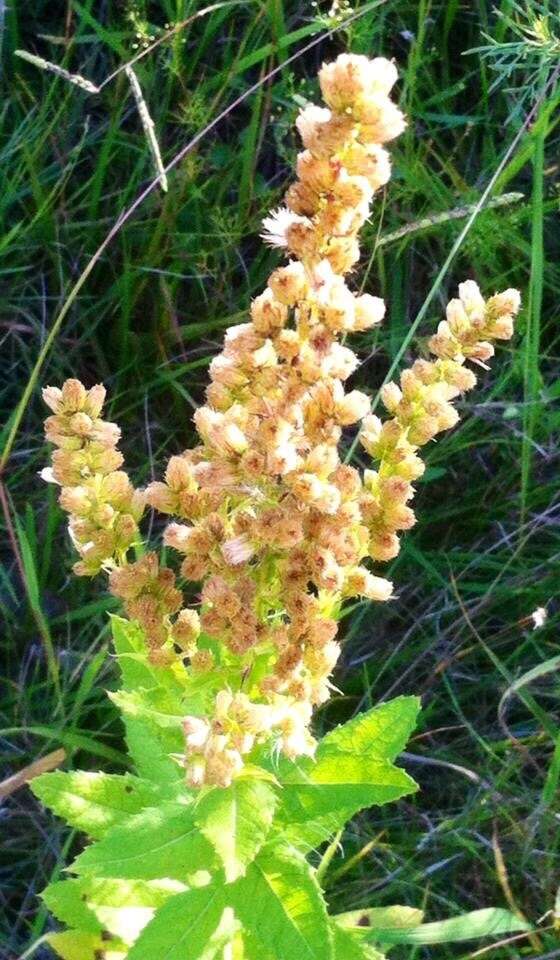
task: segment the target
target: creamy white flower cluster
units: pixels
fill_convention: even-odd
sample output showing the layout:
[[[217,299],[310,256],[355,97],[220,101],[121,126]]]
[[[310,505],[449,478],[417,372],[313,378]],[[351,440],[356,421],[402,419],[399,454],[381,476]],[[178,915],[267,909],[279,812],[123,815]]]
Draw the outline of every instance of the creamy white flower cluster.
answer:
[[[452,400],[476,383],[464,360],[486,361],[492,353],[491,341],[511,336],[520,296],[511,290],[485,301],[472,280],[464,284],[429,346],[436,361],[418,361],[401,375],[400,383],[383,387],[383,401],[391,417],[383,421],[371,414],[369,396],[344,385],[359,363],[341,337],[376,326],[386,311],[379,297],[353,294],[343,278],[359,258],[357,234],[367,216],[374,193],[390,179],[390,161],[384,145],[404,130],[405,120],[389,95],[398,73],[390,61],[346,54],[321,69],[319,76],[326,107],[307,106],[296,121],[305,149],[297,156],[297,181],[287,190],[284,207],[265,220],[265,238],[285,250],[289,260],[270,275],[266,289],[251,304],[249,321],[227,330],[223,351],[211,362],[207,402],[194,415],[201,444],[169,461],[164,481],[151,484],[145,494],[150,505],[174,518],[164,533],[165,544],[180,553],[182,577],[200,583],[200,604],[185,608],[172,571],[160,567],[153,553],[134,563],[117,565],[111,575],[111,588],[146,631],[152,663],[163,664],[178,656],[209,693],[205,708],[184,718],[186,776],[190,785],[229,785],[254,750],[273,747],[290,758],[313,753],[316,745],[309,729],[313,708],[330,697],[332,672],[340,653],[336,628],[342,604],[351,596],[386,602],[392,595],[392,583],[374,572],[371,563],[388,560],[399,551],[399,533],[413,525],[413,482],[424,470],[417,449],[458,420]],[[341,462],[338,446],[344,429],[361,423],[361,443],[377,463],[363,474]]]
[[[74,566],[74,573],[91,576],[115,564],[123,563],[130,546],[139,540],[138,523],[144,511],[145,499],[143,492],[134,489],[126,473],[122,471],[123,457],[117,447],[121,432],[116,424],[103,421],[100,416],[107,392],[101,384],[87,390],[77,379],[68,379],[61,388],[48,387],[43,390],[43,399],[53,413],[45,422],[46,438],[57,447],[52,459],[52,466],[42,471],[43,479],[61,486],[60,503],[71,516],[69,527],[71,538],[81,558]]]
[[[392,585],[362,564],[368,555],[369,532],[361,517],[362,484],[357,471],[340,463],[338,446],[343,428],[357,423],[369,410],[369,397],[356,390],[346,392],[343,385],[359,363],[353,351],[338,341],[343,334],[370,329],[384,317],[384,301],[370,295],[354,296],[342,278],[359,257],[357,234],[367,216],[374,192],[390,178],[390,159],[383,145],[404,130],[404,118],[388,96],[398,74],[388,60],[344,55],[321,69],[320,82],[327,107],[307,107],[296,121],[305,147],[297,159],[298,180],[286,193],[286,206],[264,221],[266,241],[284,248],[293,259],[272,273],[265,291],[251,303],[251,321],[228,330],[223,351],[211,364],[207,404],[194,414],[202,446],[170,461],[165,481],[148,488],[149,503],[183,521],[168,526],[164,542],[184,555],[182,571],[186,578],[202,580],[200,624],[190,623],[190,651],[199,661],[201,645],[207,652],[207,669],[235,660],[243,683],[243,709],[229,689],[219,692],[212,716],[186,718],[187,768],[190,783],[228,783],[254,744],[273,737],[278,748],[290,757],[313,752],[315,743],[308,730],[313,707],[329,697],[329,677],[341,651],[336,639],[338,610],[344,598],[359,595],[382,601],[391,597]]]

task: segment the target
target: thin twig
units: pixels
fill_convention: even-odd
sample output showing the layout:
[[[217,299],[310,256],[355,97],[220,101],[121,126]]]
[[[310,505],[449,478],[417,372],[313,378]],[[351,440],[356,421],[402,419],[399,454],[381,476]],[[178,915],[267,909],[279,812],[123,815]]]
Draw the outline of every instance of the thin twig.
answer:
[[[126,64],[125,73],[128,78],[148,144],[154,163],[156,174],[159,178],[162,191],[166,193],[168,190],[168,182],[163,163],[160,149],[155,130],[155,125],[151,116],[138,79],[132,67]]]
[[[79,87],[86,92],[94,94],[98,94],[101,88],[97,86],[81,75],[71,73],[58,65],[24,50],[15,50],[15,55],[41,69],[51,73]]]
[[[405,225],[387,234],[382,234],[376,244],[377,248],[388,245],[406,236],[434,226],[440,225],[452,220],[463,219],[473,213],[476,209],[476,204],[455,207],[450,210],[429,215],[419,220]],[[511,192],[494,197],[487,203],[485,210],[491,209],[508,205],[518,202],[524,198],[524,194],[519,192]]]
[[[66,752],[62,747],[33,762],[12,776],[7,778],[0,783],[0,799],[4,799],[41,774],[51,771],[59,767],[63,763],[66,758]]]

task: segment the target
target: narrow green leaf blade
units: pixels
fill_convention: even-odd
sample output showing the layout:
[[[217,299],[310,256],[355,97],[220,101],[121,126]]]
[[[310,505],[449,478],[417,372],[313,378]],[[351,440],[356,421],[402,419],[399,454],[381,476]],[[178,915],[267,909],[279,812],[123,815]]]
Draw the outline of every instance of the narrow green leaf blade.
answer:
[[[423,916],[422,910],[405,905],[393,905],[386,907],[368,908],[346,912],[335,917],[337,923],[342,927],[352,929],[360,928],[362,932],[392,929],[402,930],[417,927],[422,924]]]
[[[400,930],[396,928],[378,929],[371,935],[373,940],[387,944],[405,943],[410,944],[432,944],[458,942],[490,936],[502,936],[518,932],[529,931],[533,928],[525,921],[506,910],[499,908],[485,908],[445,920],[422,924],[417,927]]]
[[[215,849],[224,866],[227,883],[231,882],[242,876],[264,843],[272,823],[277,799],[273,786],[266,781],[241,778],[234,781],[230,787],[225,789],[215,788],[202,797],[196,808],[196,822],[202,832]]]
[[[76,771],[72,772],[55,771],[36,777],[29,785],[37,798],[71,826],[84,832],[94,839],[102,837],[108,830],[148,807],[160,803],[162,796],[162,790],[152,783],[129,775],[114,775],[97,772]]]
[[[332,936],[324,900],[319,886],[311,869],[302,856],[295,851],[277,848],[263,850],[248,868],[246,876],[231,887],[232,900],[236,915],[249,934],[261,943],[263,950],[278,960],[293,958],[300,960],[333,960]]]

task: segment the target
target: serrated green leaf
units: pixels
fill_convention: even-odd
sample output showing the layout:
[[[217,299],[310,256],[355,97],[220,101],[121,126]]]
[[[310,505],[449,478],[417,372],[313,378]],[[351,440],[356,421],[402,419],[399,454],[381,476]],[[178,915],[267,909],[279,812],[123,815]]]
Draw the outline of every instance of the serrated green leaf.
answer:
[[[203,887],[190,890],[173,897],[159,910],[140,936],[128,955],[128,960],[201,960],[213,960],[233,935],[235,929],[233,915],[224,898],[224,887]]]
[[[42,893],[42,898],[52,914],[63,923],[89,933],[98,933],[103,930],[128,944],[132,944],[154,915],[155,911],[169,899],[186,888],[179,881],[142,881],[83,877],[53,883]]]
[[[170,757],[169,742],[164,732],[156,724],[148,722],[137,717],[124,716],[127,743],[130,755],[140,776],[160,784],[178,782],[182,776],[180,768]],[[111,620],[114,646],[122,676],[124,692],[132,692],[143,688],[149,690],[158,686],[160,682],[157,670],[148,663],[146,655],[147,650],[142,631],[136,623],[114,616]],[[171,692],[179,699],[181,692],[180,678],[183,668],[179,665],[166,669],[166,684]]]
[[[263,948],[278,960],[293,958],[300,960],[333,960],[332,937],[324,899],[313,872],[303,857],[294,850],[278,849],[264,849],[247,869],[246,876],[230,887],[235,914],[249,934],[260,942]]]
[[[185,882],[198,871],[211,869],[215,860],[214,850],[195,824],[192,804],[165,803],[156,808],[150,808],[129,820],[123,825],[115,827],[100,841],[88,847],[74,862],[70,870],[80,875],[97,875],[107,877],[138,879],[155,879],[166,878]]]
[[[85,901],[85,892],[83,883],[77,880],[66,880],[49,884],[41,894],[41,898],[50,912],[61,922],[70,927],[74,927],[86,933],[94,934],[101,933],[103,928],[101,923]]]
[[[392,762],[404,748],[416,723],[421,704],[420,699],[414,696],[400,696],[358,715],[344,724],[338,726],[324,737],[320,743],[317,754],[318,760],[331,754],[351,754],[362,756],[366,754],[369,758]]]
[[[126,956],[126,947],[118,941],[111,942],[97,934],[93,934],[77,930],[71,930],[62,932],[49,934],[46,939],[49,944],[63,960],[100,960],[100,956],[105,960],[123,960]]]
[[[364,758],[341,756],[337,759],[333,756],[318,763],[316,768],[310,772],[308,783],[286,784],[282,794],[284,814],[292,822],[306,821],[341,811],[345,822],[349,811],[355,812],[366,807],[388,803],[417,790],[417,785],[406,773],[390,764]]]
[[[334,950],[334,960],[385,960],[384,956],[376,950],[370,945],[352,935],[351,931],[340,926],[337,922],[332,922]]]
[[[330,822],[335,830],[344,824],[348,816],[365,807],[387,803],[416,790],[418,785],[402,770],[394,766],[392,762],[403,747],[414,726],[420,703],[416,697],[401,697],[362,714],[328,734],[319,745],[316,761],[304,760],[293,766],[285,780],[279,817],[286,825],[331,818]]]
[[[135,768],[140,776],[145,779],[149,779],[158,784],[176,785],[182,782],[184,778],[184,772],[176,762],[169,756],[168,745],[162,731],[147,723],[134,719],[123,717],[124,721],[128,751],[133,761]]]
[[[148,807],[161,802],[162,792],[160,788],[145,780],[129,775],[113,775],[96,772],[75,771],[71,772],[55,771],[40,775],[31,781],[30,787],[37,798],[71,826],[83,831],[95,839],[102,837],[108,830]]]
[[[149,690],[142,690],[128,691],[122,690],[111,693],[110,697],[125,716],[144,720],[167,731],[175,731],[177,735],[177,740],[172,749],[182,746],[181,724],[184,714],[180,701],[173,697],[166,688],[159,686]]]
[[[201,798],[196,808],[195,820],[201,831],[212,845],[224,865],[226,881],[231,882],[244,874],[247,866],[253,860],[265,841],[272,823],[277,799],[273,788],[269,782],[240,778],[227,788],[213,788]]]
[[[282,823],[282,838],[290,845],[305,854],[320,847],[323,843],[332,839],[340,829],[343,824],[350,820],[355,811],[353,808],[340,808],[335,812],[303,822]],[[281,812],[286,816],[286,808]]]
[[[412,928],[400,930],[396,928],[379,929],[367,934],[373,941],[388,944],[407,943],[405,944],[432,944],[454,942],[459,942],[491,936],[504,936],[512,933],[532,930],[530,924],[506,910],[499,908],[485,908],[440,921],[423,924]]]
[[[117,616],[111,616],[111,623],[113,642],[122,678],[123,688],[128,691],[135,690],[142,688],[149,689],[159,684],[157,668],[153,667],[147,659],[147,647],[143,633],[138,624]]]

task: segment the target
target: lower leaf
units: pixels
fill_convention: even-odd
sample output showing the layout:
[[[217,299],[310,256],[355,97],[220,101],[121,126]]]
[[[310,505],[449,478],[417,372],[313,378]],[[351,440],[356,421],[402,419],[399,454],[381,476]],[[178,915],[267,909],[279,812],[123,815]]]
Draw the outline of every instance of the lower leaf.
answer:
[[[185,882],[199,871],[209,871],[215,862],[215,852],[195,824],[192,804],[186,805],[167,803],[155,808],[150,808],[121,826],[113,828],[102,840],[88,847],[74,862],[71,868],[72,872],[82,875],[150,880],[164,878]]]
[[[245,877],[231,887],[232,902],[236,915],[249,935],[260,943],[265,952],[278,960],[333,960],[332,934],[322,893],[311,869],[303,857],[295,851],[276,848],[262,851],[248,869]]]
[[[491,936],[502,936],[517,932],[532,931],[531,925],[505,909],[497,908],[486,908],[447,919],[424,924],[406,929],[389,928],[385,929],[377,929],[367,936],[376,942],[388,944],[404,943],[409,944],[430,944],[459,942]]]
[[[128,954],[128,960],[201,960],[213,960],[233,936],[235,929],[233,914],[224,899],[224,887],[206,887],[190,890],[175,896],[159,910],[140,936]]]
[[[126,947],[117,941],[102,936],[75,930],[70,930],[59,933],[49,934],[46,939],[49,944],[63,960],[100,960],[100,956],[105,960],[124,960],[127,956]]]

